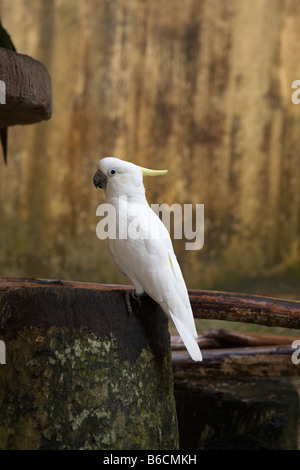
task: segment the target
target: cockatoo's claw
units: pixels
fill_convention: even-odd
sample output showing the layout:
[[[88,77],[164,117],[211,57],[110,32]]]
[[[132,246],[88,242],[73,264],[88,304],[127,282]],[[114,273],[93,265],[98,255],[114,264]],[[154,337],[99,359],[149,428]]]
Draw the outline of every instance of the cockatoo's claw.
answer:
[[[138,294],[137,293],[135,289],[132,293],[132,297],[137,301],[140,307],[142,307],[140,298],[144,295],[144,293]]]
[[[127,309],[128,315],[131,316],[133,312],[131,305],[130,299],[131,295],[130,291],[127,290],[125,294],[125,301]]]
[[[132,315],[133,311],[131,304],[131,298],[132,298],[138,303],[140,308],[142,307],[141,301],[140,298],[145,294],[143,293],[139,294],[135,291],[137,290],[131,291],[127,290],[125,294],[125,300],[127,309],[129,316]]]

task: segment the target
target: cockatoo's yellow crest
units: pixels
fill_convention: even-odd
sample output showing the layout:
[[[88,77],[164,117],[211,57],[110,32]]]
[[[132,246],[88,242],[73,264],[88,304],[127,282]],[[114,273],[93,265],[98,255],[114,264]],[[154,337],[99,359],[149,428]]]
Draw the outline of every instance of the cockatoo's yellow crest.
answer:
[[[143,175],[146,176],[159,176],[164,175],[169,171],[167,170],[156,170],[148,169],[143,167],[139,167],[141,170]]]

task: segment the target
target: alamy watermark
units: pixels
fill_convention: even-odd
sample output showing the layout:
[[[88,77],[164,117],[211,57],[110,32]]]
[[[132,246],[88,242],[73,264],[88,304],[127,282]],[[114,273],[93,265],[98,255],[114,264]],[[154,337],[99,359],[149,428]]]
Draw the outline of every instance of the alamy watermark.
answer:
[[[6,364],[6,346],[4,341],[2,340],[0,340],[0,364]]]
[[[291,100],[293,104],[297,104],[296,105],[300,103],[300,80],[294,80],[292,83],[291,88],[295,89],[297,90],[293,92],[291,96]]]
[[[291,359],[293,364],[295,365],[299,365],[300,363],[300,340],[294,340],[291,347],[294,349],[296,349],[292,354]]]
[[[4,81],[0,80],[0,104],[6,104],[6,85]]]
[[[127,204],[127,197],[119,197],[119,207],[116,209],[114,205],[108,203],[100,204],[97,208],[96,215],[103,218],[98,222],[96,229],[96,234],[99,239],[130,239],[134,240],[141,239],[150,239],[154,240],[165,239],[171,235],[175,239],[183,239],[187,240],[185,244],[186,250],[200,250],[204,244],[204,204],[187,204],[181,205],[176,203],[170,206],[167,204],[152,204],[151,208],[156,215],[161,218],[162,224],[158,223],[157,218],[151,212],[146,210],[144,204]],[[173,228],[173,235],[171,232],[171,225]]]

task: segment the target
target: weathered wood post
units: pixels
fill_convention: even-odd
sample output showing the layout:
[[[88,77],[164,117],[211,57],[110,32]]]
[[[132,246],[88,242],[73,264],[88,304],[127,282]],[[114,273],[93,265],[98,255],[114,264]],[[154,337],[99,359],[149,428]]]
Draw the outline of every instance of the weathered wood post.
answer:
[[[173,338],[173,367],[180,438],[180,446],[181,450],[224,449],[264,450],[269,449],[294,450],[298,448],[299,430],[299,398],[297,390],[299,386],[300,368],[298,362],[292,360],[295,351],[293,344],[299,335],[250,334],[225,331],[221,329],[208,331],[199,338],[204,360],[200,366],[192,362],[181,345],[179,338]],[[189,291],[193,310],[195,317],[238,321],[273,326],[300,328],[300,302],[249,295],[221,292],[204,291]]]
[[[14,125],[26,125],[50,119],[52,112],[52,96],[51,81],[49,73],[43,64],[29,56],[11,51],[0,47],[0,79],[4,84],[4,96],[2,95],[5,104],[0,107],[0,127],[2,128]]]
[[[181,450],[293,450],[297,450],[298,446],[299,401],[297,392],[288,377],[262,377],[240,378],[232,376],[231,378],[208,378],[182,380],[175,380],[175,393],[177,405]]]
[[[106,286],[78,284],[58,281],[22,280],[0,278],[0,337],[6,344],[6,365],[0,365],[0,449],[176,449],[178,445],[178,434],[172,375],[170,342],[167,318],[158,305],[146,296],[141,301],[141,306],[132,299],[133,314],[129,315],[126,306],[124,290],[110,289]]]

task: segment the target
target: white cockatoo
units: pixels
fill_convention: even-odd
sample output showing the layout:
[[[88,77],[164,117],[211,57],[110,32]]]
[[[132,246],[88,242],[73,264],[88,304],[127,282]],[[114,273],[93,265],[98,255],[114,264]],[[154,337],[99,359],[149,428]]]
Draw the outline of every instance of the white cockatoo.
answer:
[[[116,229],[111,237],[108,234],[110,251],[117,265],[134,285],[137,296],[146,293],[160,305],[164,311],[173,321],[193,361],[202,361],[202,355],[197,342],[197,332],[187,290],[180,267],[176,258],[168,231],[160,219],[150,207],[145,196],[145,189],[143,183],[143,175],[153,176],[166,174],[168,170],[150,170],[116,158],[106,157],[98,161],[98,168],[93,180],[95,186],[105,190],[105,203],[113,206],[116,216]]]

